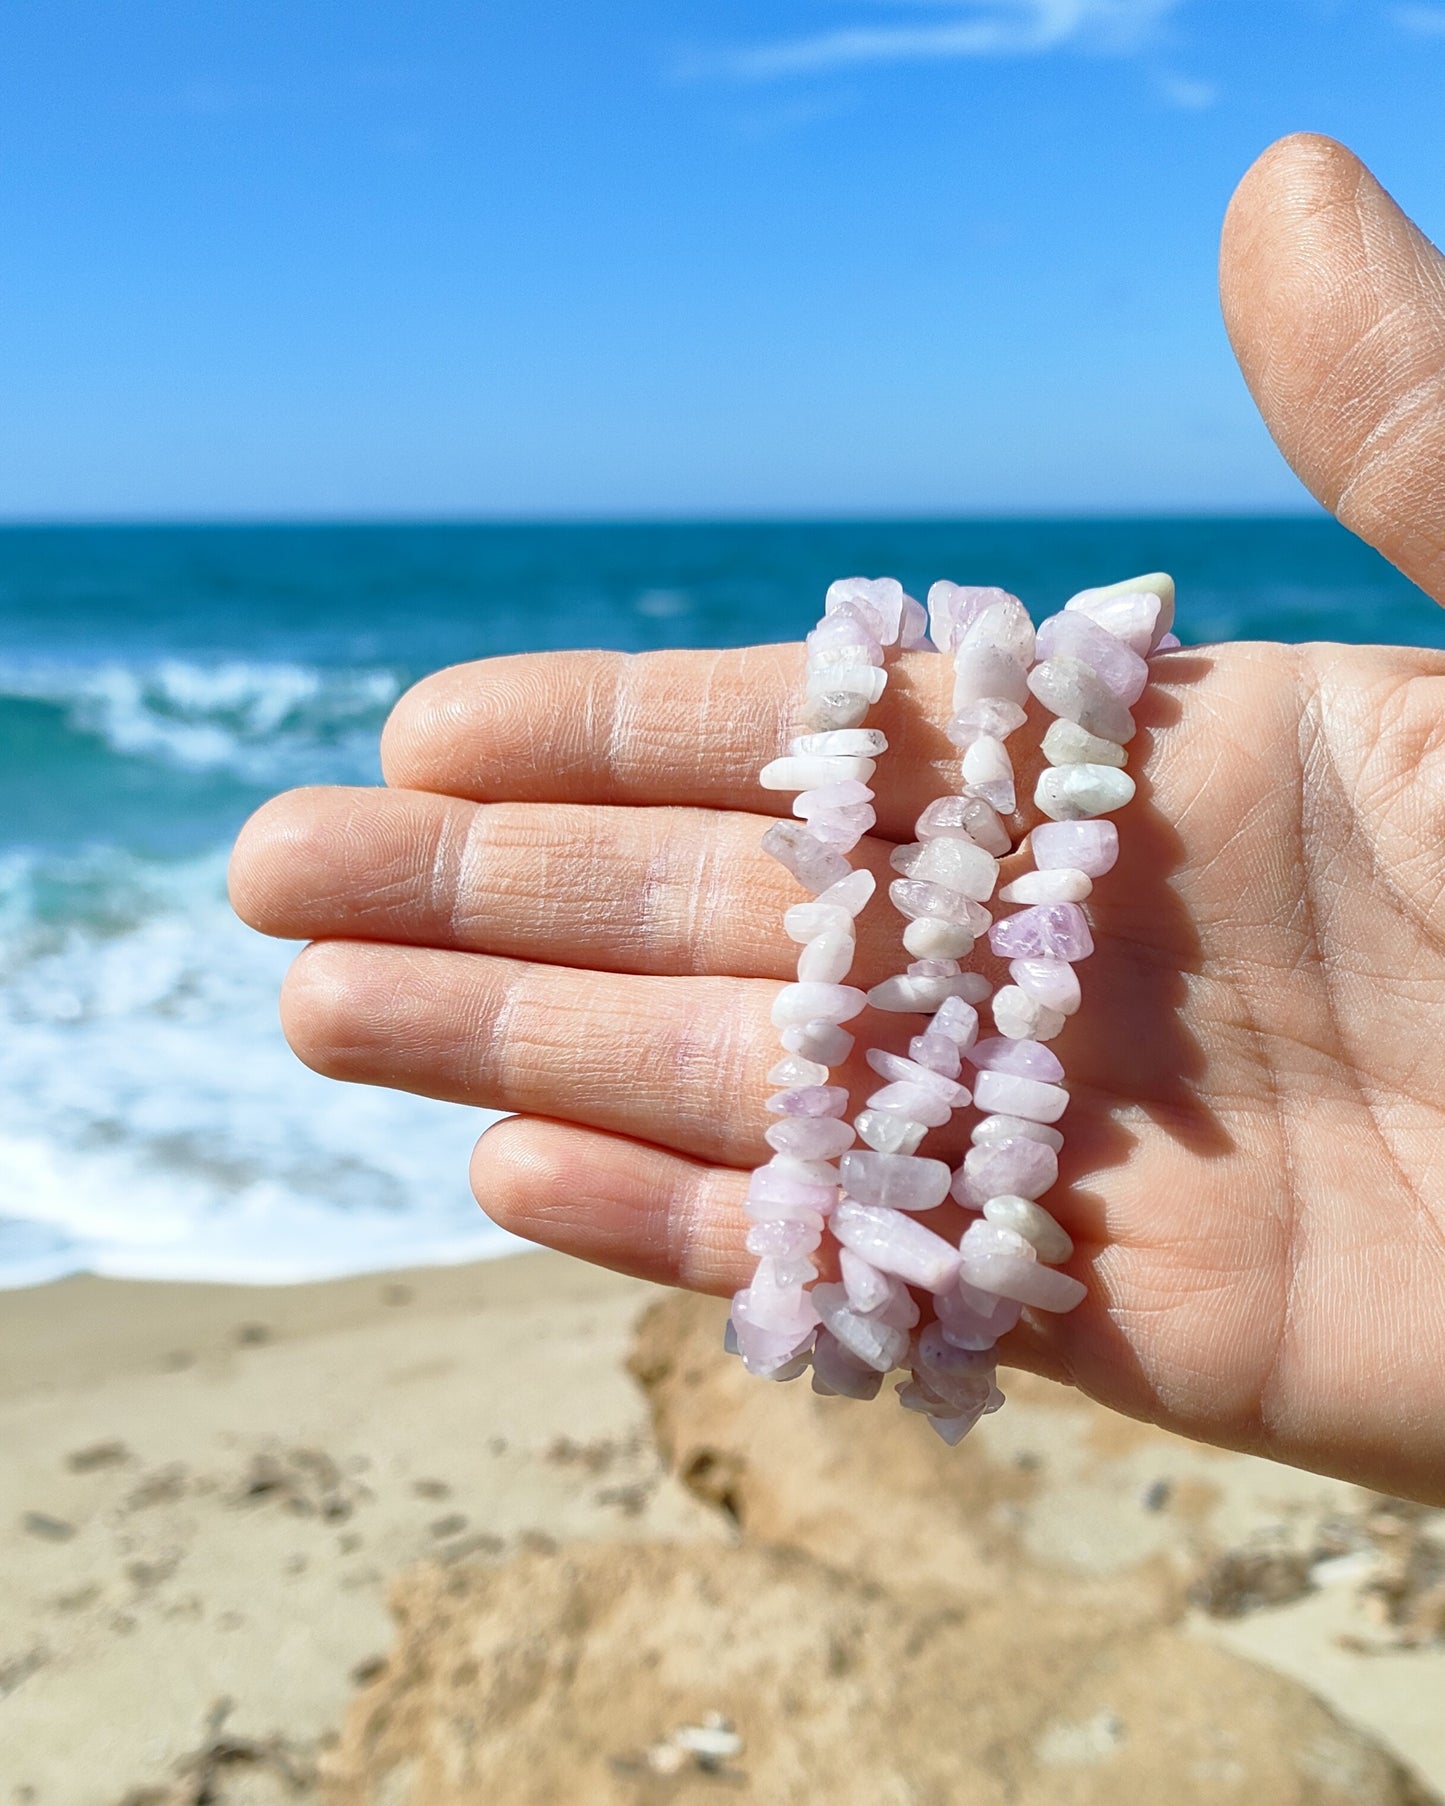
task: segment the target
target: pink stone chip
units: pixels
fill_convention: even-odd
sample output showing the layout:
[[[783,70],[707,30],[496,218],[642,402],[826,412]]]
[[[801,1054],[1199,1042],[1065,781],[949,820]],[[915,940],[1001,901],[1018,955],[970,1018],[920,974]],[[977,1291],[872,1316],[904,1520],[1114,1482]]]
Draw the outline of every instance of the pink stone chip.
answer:
[[[1016,1116],[1051,1124],[1063,1115],[1068,1103],[1068,1092],[1061,1087],[1014,1075],[995,1071],[982,1071],[977,1074],[974,1089],[975,1104],[980,1111]]]
[[[970,839],[996,857],[1009,853],[1012,844],[1008,831],[996,811],[980,797],[943,796],[929,804],[918,819],[917,830],[920,841],[944,836],[959,836]]]
[[[876,640],[883,646],[897,644],[900,635],[906,598],[900,582],[891,578],[870,579],[855,577],[836,581],[829,585],[825,599],[825,618],[830,617],[847,605],[851,605],[868,624]]]
[[[756,1169],[750,1178],[745,1207],[750,1215],[760,1219],[782,1217],[805,1221],[815,1217],[825,1217],[836,1205],[839,1194],[836,1184],[814,1184],[779,1174],[766,1166]]]
[[[1064,1015],[1072,1015],[1081,1005],[1081,990],[1078,976],[1067,962],[1055,959],[1029,958],[1010,962],[1009,973],[1015,984],[1037,1002]]]
[[[992,917],[979,903],[937,883],[913,878],[899,878],[890,883],[889,895],[899,913],[912,921],[927,917],[966,926],[976,935],[982,934],[990,925]]]
[[[789,1052],[828,1067],[836,1067],[846,1060],[854,1045],[854,1037],[836,1023],[815,1019],[785,1028],[780,1035],[781,1045]]]
[[[944,1036],[953,1041],[961,1053],[966,1053],[976,1040],[979,1022],[977,1010],[974,1005],[959,997],[952,997],[945,1000],[934,1015],[928,1031],[930,1035]]]
[[[1014,1253],[991,1253],[965,1263],[963,1270],[970,1286],[995,1293],[1002,1299],[1017,1299],[1018,1304],[1029,1304],[1037,1311],[1070,1311],[1087,1298],[1086,1288],[1076,1279],[1052,1266],[1043,1266]]]
[[[909,1044],[909,1060],[944,1078],[956,1079],[961,1070],[962,1056],[958,1042],[946,1033],[937,1032],[931,1027],[924,1034],[912,1037]],[[960,1005],[972,1013],[976,1024],[977,1017],[971,1006]],[[962,1001],[950,998],[943,1007]]]
[[[1065,604],[1065,612],[1083,614],[1129,646],[1136,654],[1143,655],[1149,651],[1158,637],[1163,605],[1158,595],[1145,591],[1100,596],[1087,590]]]
[[[832,1117],[784,1116],[765,1130],[765,1139],[776,1151],[805,1160],[830,1160],[854,1145],[855,1133],[853,1126]]]
[[[798,982],[783,986],[774,998],[770,1014],[772,1025],[780,1029],[813,1021],[822,1021],[838,1024],[851,1019],[866,1007],[866,993],[853,986],[815,982]]]
[[[985,1406],[994,1386],[997,1360],[992,1350],[970,1351],[949,1341],[941,1325],[935,1322],[920,1332],[916,1341],[911,1365],[914,1376],[957,1412]]]
[[[806,637],[806,646],[809,653],[833,652],[846,647],[860,648],[866,652],[871,663],[883,663],[883,648],[865,614],[853,603],[841,600],[836,607],[830,610]]]
[[[1002,740],[1026,722],[1026,711],[1017,703],[1006,698],[990,696],[966,703],[952,715],[944,730],[951,743],[966,750],[981,738],[987,737]],[[925,833],[920,822],[919,835]]]
[[[1075,869],[1095,878],[1110,871],[1118,859],[1118,828],[1112,821],[1095,819],[1038,824],[1029,835],[1029,847],[1038,870]]]
[[[1093,953],[1093,943],[1086,918],[1078,905],[1069,903],[1031,906],[994,922],[989,931],[990,947],[1001,959],[1043,957],[1075,962]]]
[[[884,1375],[876,1369],[861,1361],[826,1328],[819,1328],[812,1352],[813,1390],[825,1396],[836,1396],[865,1401],[875,1398],[882,1386]]]
[[[1058,1083],[1064,1076],[1064,1068],[1057,1056],[1046,1046],[1032,1040],[992,1037],[975,1044],[967,1056],[975,1067],[1010,1073],[1039,1080],[1045,1083]]]
[[[1149,673],[1146,660],[1127,644],[1081,611],[1071,611],[1066,609],[1045,621],[1038,631],[1037,646],[1039,658],[1066,656],[1076,658],[1096,671],[1115,696],[1127,707],[1136,701],[1147,685]]]
[[[946,1163],[935,1159],[854,1149],[844,1154],[838,1163],[843,1192],[854,1202],[916,1212],[935,1208],[948,1194],[952,1174]]]
[[[928,593],[928,611],[933,641],[940,651],[952,653],[961,641],[968,628],[990,608],[998,604],[1016,601],[1007,591],[994,587],[961,586],[945,580],[933,584]]]
[[[848,1107],[848,1091],[840,1086],[806,1086],[784,1090],[768,1098],[765,1108],[774,1114],[804,1117],[841,1117]]]
[[[1011,758],[1000,740],[989,737],[980,737],[965,751],[961,766],[962,777],[967,794],[981,798],[1001,814],[1012,814],[1017,803],[1014,773]]]
[[[882,1308],[892,1299],[894,1288],[901,1285],[900,1281],[877,1270],[850,1249],[844,1248],[839,1251],[839,1271],[850,1303],[854,1309],[867,1313]]]
[[[1057,1269],[1039,1263],[1033,1247],[1012,1232],[981,1219],[969,1226],[960,1245],[962,1279],[978,1290],[1013,1299],[1021,1304],[1053,1313],[1068,1312],[1087,1295],[1082,1283]]]
[[[948,1242],[905,1213],[886,1208],[859,1204],[844,1200],[833,1214],[832,1227],[837,1240],[882,1271],[894,1273],[908,1285],[916,1285],[934,1293],[947,1289],[958,1278],[962,1257]]]
[[[869,1095],[866,1102],[871,1110],[894,1114],[931,1127],[942,1127],[950,1121],[953,1107],[932,1087],[897,1080]]]
[[[967,1208],[979,1210],[994,1197],[1009,1196],[1037,1199],[1058,1180],[1058,1155],[1046,1144],[1022,1137],[976,1145],[970,1149],[952,1182],[952,1197]]]
[[[869,1049],[866,1057],[869,1064],[880,1076],[895,1082],[918,1085],[931,1092],[952,1109],[963,1107],[971,1100],[967,1087],[935,1070],[910,1059],[878,1049]],[[951,1048],[952,1044],[944,1040],[944,1045]]]
[[[851,869],[845,857],[834,849],[826,846],[801,823],[790,821],[779,821],[766,831],[760,843],[763,851],[783,865],[807,891],[817,895],[847,877]]]
[[[995,1342],[1014,1328],[1022,1312],[1019,1302],[978,1291],[960,1280],[958,1284],[935,1298],[935,1308],[939,1325],[945,1338],[956,1346],[966,1349],[985,1350],[992,1348]]]
[[[768,1256],[784,1260],[796,1260],[815,1251],[822,1242],[823,1218],[817,1215],[808,1216],[763,1218],[752,1222],[745,1237],[745,1250],[759,1257]]]
[[[882,1314],[861,1312],[852,1307],[843,1284],[819,1284],[813,1287],[811,1297],[825,1327],[856,1359],[880,1373],[885,1373],[899,1365],[908,1348],[908,1330],[887,1321]]]

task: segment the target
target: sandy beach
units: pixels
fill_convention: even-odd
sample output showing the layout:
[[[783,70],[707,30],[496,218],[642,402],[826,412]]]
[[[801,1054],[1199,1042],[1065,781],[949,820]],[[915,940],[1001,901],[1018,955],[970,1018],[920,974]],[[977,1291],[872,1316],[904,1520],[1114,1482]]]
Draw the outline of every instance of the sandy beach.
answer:
[[[0,1298],[0,1802],[5,1806],[403,1806],[712,1800],[973,1803],[1428,1801],[1445,1794],[1445,1516],[1247,1458],[1214,1453],[1106,1415],[1064,1389],[1012,1375],[1009,1408],[951,1453],[911,1418],[752,1383],[717,1350],[721,1308],[543,1256],[275,1290],[73,1280]]]

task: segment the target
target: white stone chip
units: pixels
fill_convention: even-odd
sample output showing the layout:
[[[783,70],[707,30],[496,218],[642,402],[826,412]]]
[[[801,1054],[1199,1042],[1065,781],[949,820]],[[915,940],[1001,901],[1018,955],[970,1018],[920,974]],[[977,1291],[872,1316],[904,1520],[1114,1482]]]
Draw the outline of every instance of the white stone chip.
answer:
[[[763,767],[759,777],[760,787],[771,791],[802,792],[850,780],[866,784],[876,770],[876,762],[873,758],[850,756],[788,755],[770,762]]]
[[[1010,1040],[1034,1040],[1046,1042],[1055,1038],[1061,1031],[1067,1019],[1065,1015],[1044,1005],[1017,986],[1003,986],[993,995],[992,1014],[999,1033]]]
[[[986,1220],[1013,1231],[1034,1247],[1040,1260],[1051,1265],[1057,1265],[1069,1259],[1075,1249],[1072,1240],[1050,1213],[1035,1201],[1012,1195],[1004,1195],[990,1200],[984,1204],[983,1213]]]
[[[1123,768],[1127,756],[1123,747],[1087,731],[1071,720],[1056,719],[1045,732],[1041,745],[1043,756],[1050,765],[1059,766],[1070,764],[1089,763]]]
[[[1127,772],[1106,766],[1081,764],[1049,768],[1040,775],[1034,794],[1035,804],[1043,814],[1055,821],[1090,819],[1121,809],[1133,798],[1137,786]]]
[[[1000,901],[1029,905],[1084,901],[1090,896],[1093,886],[1087,874],[1068,867],[1025,873],[998,892]]]

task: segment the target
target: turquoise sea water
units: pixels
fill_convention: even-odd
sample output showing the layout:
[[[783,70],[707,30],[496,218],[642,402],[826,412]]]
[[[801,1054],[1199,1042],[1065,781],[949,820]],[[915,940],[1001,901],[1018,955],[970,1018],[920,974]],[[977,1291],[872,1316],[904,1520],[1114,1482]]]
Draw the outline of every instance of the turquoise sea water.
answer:
[[[275,1279],[484,1254],[510,1245],[475,1212],[464,1173],[482,1112],[328,1084],[294,1062],[275,1027],[275,991],[290,953],[242,930],[224,905],[225,850],[246,814],[273,791],[303,781],[375,782],[377,733],[391,703],[418,675],[445,663],[503,652],[586,645],[634,649],[795,639],[813,622],[829,579],[858,572],[895,574],[917,595],[938,577],[1006,586],[1042,616],[1077,588],[1153,567],[1176,574],[1182,638],[1324,638],[1445,645],[1445,617],[1386,564],[1328,520],[1305,520],[705,525],[14,528],[0,531],[0,1284],[28,1283],[80,1267],[120,1274]]]

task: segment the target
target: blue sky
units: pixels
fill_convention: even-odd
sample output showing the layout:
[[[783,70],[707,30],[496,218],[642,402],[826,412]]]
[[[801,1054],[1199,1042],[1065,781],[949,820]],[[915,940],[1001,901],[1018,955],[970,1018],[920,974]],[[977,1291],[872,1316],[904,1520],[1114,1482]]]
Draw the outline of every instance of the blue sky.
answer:
[[[1327,130],[1351,143],[1435,237],[1445,228],[1445,6],[1346,0],[554,0],[44,0],[0,0],[0,513],[10,518],[153,516],[963,514],[1300,507],[1305,500],[1256,420],[1219,325],[1213,272],[1219,220],[1234,181],[1265,143],[1291,129]]]

